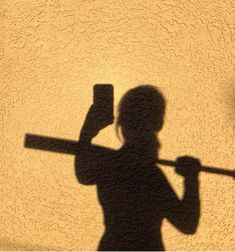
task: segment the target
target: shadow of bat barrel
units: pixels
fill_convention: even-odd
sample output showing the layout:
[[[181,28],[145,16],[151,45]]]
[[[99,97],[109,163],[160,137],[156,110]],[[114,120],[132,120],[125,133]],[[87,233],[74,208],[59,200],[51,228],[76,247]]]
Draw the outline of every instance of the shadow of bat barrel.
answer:
[[[80,149],[84,147],[82,143],[71,140],[55,138],[38,135],[32,134],[27,133],[25,136],[24,146],[27,148],[53,152],[66,154],[70,154],[74,155],[78,154]],[[233,177],[235,180],[235,169],[231,170],[226,170],[222,168],[219,168],[207,166],[201,166],[200,171],[203,172],[211,173],[221,175]],[[104,147],[95,145],[91,145],[92,151],[96,151],[104,152],[104,154],[110,154],[115,153],[115,150],[113,150],[109,148]],[[173,167],[177,166],[175,161],[160,159],[157,162],[157,163],[166,166]]]

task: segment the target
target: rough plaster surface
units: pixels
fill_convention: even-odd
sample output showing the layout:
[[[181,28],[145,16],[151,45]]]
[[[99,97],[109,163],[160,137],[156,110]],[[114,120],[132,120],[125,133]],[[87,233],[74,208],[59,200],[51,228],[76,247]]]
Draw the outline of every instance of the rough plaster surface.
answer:
[[[143,83],[149,83],[160,87],[167,100],[167,112],[163,129],[160,135],[162,147],[160,156],[171,159],[187,154],[201,158],[202,163],[229,169],[234,167],[235,99],[234,75],[232,62],[233,2],[228,0],[190,1],[165,0],[161,1],[113,1],[31,0],[0,0],[0,7],[0,160],[1,167],[0,186],[1,195],[0,214],[0,249],[74,249],[92,250],[96,249],[104,229],[102,211],[97,199],[95,186],[84,186],[77,183],[74,173],[74,157],[31,150],[23,148],[24,133],[29,132],[72,139],[77,138],[87,111],[92,101],[92,88],[94,83],[113,83],[115,90],[115,103],[116,107],[122,95],[130,88]],[[200,192],[202,211],[199,226],[196,235],[184,235],[165,222],[162,231],[166,249],[175,250],[235,250],[234,180],[216,175],[200,174]],[[110,126],[95,139],[96,143],[116,148],[120,146],[114,126]],[[182,178],[175,174],[173,169],[162,168],[166,175],[179,196],[183,194]]]

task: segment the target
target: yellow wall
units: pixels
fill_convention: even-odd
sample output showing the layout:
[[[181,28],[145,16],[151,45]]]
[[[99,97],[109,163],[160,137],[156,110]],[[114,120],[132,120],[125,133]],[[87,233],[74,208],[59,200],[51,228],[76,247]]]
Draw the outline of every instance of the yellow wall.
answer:
[[[74,175],[74,157],[32,150],[23,148],[24,133],[28,132],[71,139],[77,139],[88,108],[92,101],[92,88],[95,83],[113,83],[115,90],[115,107],[126,90],[143,83],[150,83],[160,88],[167,100],[167,109],[164,127],[159,136],[162,144],[161,157],[172,159],[185,154],[196,156],[205,164],[231,169],[235,164],[234,156],[235,124],[235,90],[232,60],[232,0],[187,1],[169,0],[160,1],[152,0],[116,1],[88,0],[84,1],[68,0],[1,0],[0,5],[0,167],[1,171],[0,180],[1,201],[0,206],[0,249],[74,249],[92,250],[96,249],[104,229],[102,211],[97,199],[95,186],[86,187],[78,184]],[[217,250],[230,250],[235,249],[234,181],[230,178],[209,174],[200,174],[200,192],[202,211],[199,226],[196,235],[184,235],[164,221],[162,232],[166,249]],[[120,146],[114,126],[110,126],[95,139],[96,143],[116,148]],[[163,168],[178,194],[182,194],[182,178],[175,174],[173,169]]]

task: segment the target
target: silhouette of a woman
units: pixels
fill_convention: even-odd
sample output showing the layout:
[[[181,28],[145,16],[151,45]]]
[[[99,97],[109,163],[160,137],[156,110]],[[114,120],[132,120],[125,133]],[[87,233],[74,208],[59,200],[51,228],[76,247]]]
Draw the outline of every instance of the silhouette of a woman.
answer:
[[[185,191],[183,199],[179,200],[161,170],[156,166],[156,162],[160,145],[157,139],[157,133],[162,129],[165,106],[165,102],[163,96],[155,87],[149,85],[145,85],[129,90],[121,100],[119,108],[118,127],[121,131],[124,141],[123,146],[117,151],[106,148],[99,148],[92,145],[91,140],[103,128],[107,126],[99,111],[92,105],[89,111],[80,135],[80,141],[83,142],[83,147],[76,156],[75,166],[76,170],[76,175],[80,183],[88,185],[97,184],[98,195],[99,201],[102,206],[104,214],[105,232],[99,244],[99,250],[130,250],[134,251],[147,250],[164,250],[161,234],[161,225],[164,218],[166,218],[177,228],[182,232],[188,234],[192,234],[196,232],[200,213],[198,173],[200,165],[199,161],[191,157],[181,157],[177,159],[176,172],[185,177],[184,182]]]

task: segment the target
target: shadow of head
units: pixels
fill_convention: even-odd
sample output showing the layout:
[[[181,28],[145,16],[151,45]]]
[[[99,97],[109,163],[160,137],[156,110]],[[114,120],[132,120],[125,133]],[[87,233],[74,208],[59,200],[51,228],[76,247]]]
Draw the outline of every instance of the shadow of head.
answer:
[[[160,131],[163,125],[163,121],[165,108],[165,100],[163,96],[160,91],[151,85],[143,85],[132,89],[127,92],[123,97],[120,102],[119,107],[119,114],[117,122],[117,127],[120,128],[125,142],[142,141],[151,137],[149,136],[153,136]]]

